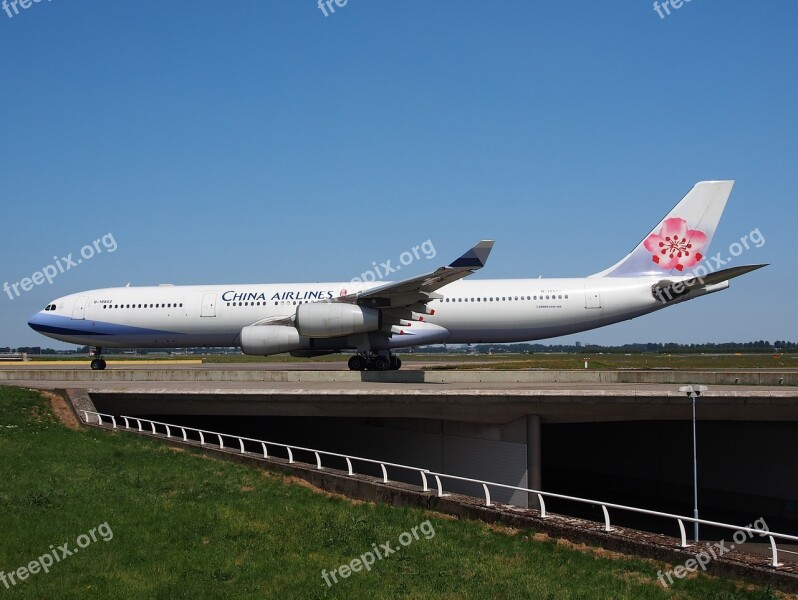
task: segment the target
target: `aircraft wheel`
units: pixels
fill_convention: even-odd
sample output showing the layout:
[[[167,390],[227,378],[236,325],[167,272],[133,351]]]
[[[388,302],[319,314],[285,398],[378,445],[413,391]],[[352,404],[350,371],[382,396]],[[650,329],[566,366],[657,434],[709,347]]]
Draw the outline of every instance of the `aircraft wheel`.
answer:
[[[374,359],[374,368],[379,371],[383,371],[391,369],[391,362],[388,357],[380,355]]]
[[[106,363],[103,359],[99,358],[96,358],[91,361],[91,369],[94,370],[104,370],[106,367]]]
[[[391,357],[391,367],[389,367],[393,370],[397,370],[401,368],[402,362],[400,358],[398,357]]]
[[[349,358],[348,365],[350,370],[357,371],[361,371],[365,370],[366,366],[366,362],[365,358],[359,355],[355,355]]]

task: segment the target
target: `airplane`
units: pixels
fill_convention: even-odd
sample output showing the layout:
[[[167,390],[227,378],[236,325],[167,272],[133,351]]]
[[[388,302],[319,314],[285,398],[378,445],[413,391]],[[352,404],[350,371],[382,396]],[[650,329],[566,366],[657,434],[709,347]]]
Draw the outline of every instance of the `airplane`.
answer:
[[[767,265],[757,264],[714,270],[704,260],[734,183],[730,181],[699,181],[627,256],[603,271],[584,278],[464,280],[484,266],[495,242],[485,239],[445,267],[398,282],[337,282],[323,283],[120,287],[85,291],[55,299],[27,321],[30,327],[47,337],[66,342],[94,346],[91,369],[105,369],[102,348],[240,347],[244,354],[262,356],[284,353],[297,357],[312,357],[344,351],[355,351],[347,363],[352,371],[400,369],[402,363],[393,350],[435,344],[509,343],[544,339],[590,330],[637,317],[729,287],[729,280]]]

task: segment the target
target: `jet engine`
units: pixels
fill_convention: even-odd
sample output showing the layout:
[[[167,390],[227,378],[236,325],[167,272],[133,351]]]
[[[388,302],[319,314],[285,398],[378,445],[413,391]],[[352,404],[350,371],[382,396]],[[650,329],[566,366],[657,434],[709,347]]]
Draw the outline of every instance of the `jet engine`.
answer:
[[[308,303],[299,305],[296,312],[295,325],[299,335],[314,338],[330,338],[375,331],[380,328],[380,311],[375,309],[346,303]]]
[[[297,329],[291,326],[277,325],[266,325],[260,326],[254,325],[245,327],[241,330],[241,349],[246,354],[263,356],[307,349],[310,347],[310,341],[307,337],[301,336]]]

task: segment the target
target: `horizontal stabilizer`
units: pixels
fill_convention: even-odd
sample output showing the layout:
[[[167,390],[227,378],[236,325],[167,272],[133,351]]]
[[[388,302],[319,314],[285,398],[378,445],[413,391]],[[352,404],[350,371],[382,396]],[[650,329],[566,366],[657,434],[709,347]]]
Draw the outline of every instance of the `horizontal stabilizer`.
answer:
[[[664,280],[657,283],[652,286],[652,293],[655,298],[663,302],[668,302],[681,297],[693,290],[707,288],[726,282],[732,279],[769,265],[766,264],[756,264],[729,268],[699,277],[693,277],[685,280],[675,281]]]

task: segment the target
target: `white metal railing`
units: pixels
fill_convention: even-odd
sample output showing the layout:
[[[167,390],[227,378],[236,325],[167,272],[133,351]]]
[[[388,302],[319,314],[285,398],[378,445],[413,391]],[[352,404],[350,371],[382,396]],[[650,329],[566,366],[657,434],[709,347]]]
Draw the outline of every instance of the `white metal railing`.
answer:
[[[430,491],[426,475],[427,469],[361,457],[357,457],[338,453],[267,441],[225,433],[215,432],[179,425],[170,424],[137,417],[119,416],[124,422],[124,429],[133,429],[138,432],[145,432],[159,435],[158,426],[163,427],[167,438],[177,437],[172,435],[172,430],[180,430],[183,442],[193,441],[188,439],[187,432],[197,432],[201,446],[209,445],[204,436],[216,437],[220,449],[224,449],[224,438],[237,441],[240,454],[247,454],[244,442],[252,442],[261,446],[263,458],[269,458],[268,451],[268,446],[273,446],[285,449],[288,455],[288,460],[290,464],[297,462],[294,457],[294,451],[302,451],[314,454],[318,470],[324,469],[321,460],[321,456],[325,456],[341,458],[346,461],[348,475],[355,476],[354,462],[374,464],[381,467],[383,483],[389,483],[387,467],[393,467],[419,473],[421,478],[423,491]],[[103,425],[103,417],[112,422],[113,428],[117,428],[116,418],[112,415],[91,411],[83,410],[87,423],[91,422],[88,415],[97,416],[97,425]],[[135,428],[130,426],[130,422],[136,422]],[[145,428],[144,423],[149,424]]]
[[[423,492],[431,491],[428,484],[428,477],[434,478],[438,498],[448,495],[443,492],[442,479],[482,485],[486,507],[492,507],[490,488],[506,489],[535,495],[540,506],[539,517],[543,519],[550,517],[546,510],[545,497],[601,507],[603,515],[605,532],[612,532],[609,509],[653,516],[677,521],[680,533],[680,549],[691,546],[687,541],[685,522],[744,532],[751,535],[768,536],[772,557],[770,566],[776,568],[784,565],[778,561],[778,550],[775,539],[798,543],[798,536],[795,536],[735,525],[635,507],[560,494],[431,471],[423,468],[274,442],[155,421],[138,417],[120,416],[124,421],[124,429],[155,435],[164,435],[168,438],[177,437],[172,435],[172,430],[180,430],[183,442],[196,441],[188,437],[187,432],[197,432],[201,446],[209,445],[204,436],[216,437],[219,449],[225,449],[224,438],[237,441],[240,454],[251,454],[245,450],[244,441],[261,445],[263,458],[269,458],[268,445],[286,449],[289,464],[296,462],[293,451],[312,453],[315,457],[316,469],[323,470],[321,456],[342,458],[346,461],[348,476],[356,475],[353,466],[355,462],[380,465],[383,483],[389,483],[387,467],[396,468],[419,473],[421,478]],[[95,416],[98,425],[103,426],[105,417],[114,428],[118,428],[116,419],[113,415],[83,410],[86,423],[92,424],[89,415]],[[135,427],[131,427],[130,422],[136,422]],[[159,427],[163,428],[164,434],[159,431]],[[787,550],[780,550],[787,553],[794,553]]]

